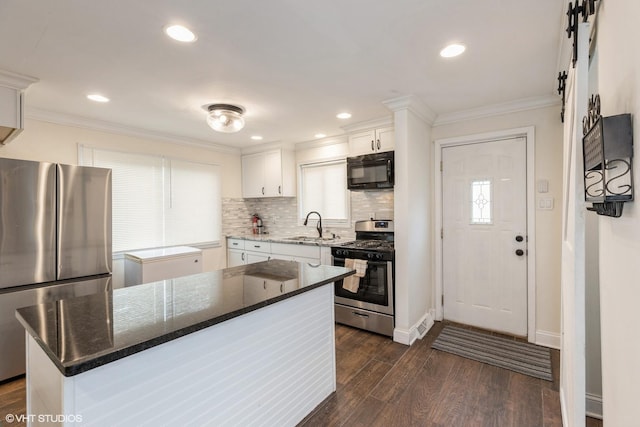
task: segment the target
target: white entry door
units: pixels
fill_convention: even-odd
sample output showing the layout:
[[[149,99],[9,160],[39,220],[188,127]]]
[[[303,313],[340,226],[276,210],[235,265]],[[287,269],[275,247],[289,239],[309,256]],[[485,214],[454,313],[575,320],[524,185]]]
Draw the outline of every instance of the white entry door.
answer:
[[[443,237],[442,242],[444,319],[492,330],[523,336],[527,336],[527,257],[526,214],[527,210],[526,177],[526,138],[515,138],[442,148]]]

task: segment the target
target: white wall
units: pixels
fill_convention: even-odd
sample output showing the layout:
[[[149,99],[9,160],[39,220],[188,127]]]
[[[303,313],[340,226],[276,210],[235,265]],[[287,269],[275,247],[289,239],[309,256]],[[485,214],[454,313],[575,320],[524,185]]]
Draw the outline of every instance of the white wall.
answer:
[[[607,426],[629,426],[638,424],[638,395],[637,386],[640,382],[640,343],[637,330],[637,309],[640,298],[640,209],[638,202],[626,203],[622,218],[600,217],[600,291],[601,305],[603,416]],[[640,15],[640,2],[636,0],[599,1],[597,37],[599,59],[598,64],[598,80],[603,116],[627,113],[632,113],[636,157],[633,171],[636,201],[640,190],[640,159],[637,155],[640,140],[640,56],[638,45],[640,38],[640,27],[637,22]]]
[[[26,119],[24,131],[8,144],[0,147],[0,157],[74,164],[78,163],[78,143],[92,146],[132,152],[150,153],[185,159],[221,165],[222,181],[222,197],[241,197],[241,169],[239,153],[223,153],[202,147],[176,144],[149,139],[55,124],[36,120]],[[208,271],[226,267],[226,256],[223,247],[203,250],[203,270]],[[114,283],[120,283],[123,272],[121,263],[115,263],[114,268]]]
[[[545,194],[536,194],[536,197],[554,197],[554,210],[536,210],[536,294],[536,330],[537,340],[549,344],[559,345],[560,327],[560,266],[562,171],[562,124],[560,118],[560,106],[549,107],[442,125],[433,126],[432,136],[433,140],[529,126],[535,126],[536,151],[535,156],[535,180],[545,179],[549,181],[549,192]]]
[[[395,323],[394,340],[408,345],[418,337],[417,326],[434,306],[433,295],[432,217],[432,209],[430,205],[432,193],[432,178],[433,169],[431,151],[431,127],[411,109],[405,107],[394,111],[395,139],[395,181],[394,198],[395,232],[394,242],[396,262],[395,280]]]

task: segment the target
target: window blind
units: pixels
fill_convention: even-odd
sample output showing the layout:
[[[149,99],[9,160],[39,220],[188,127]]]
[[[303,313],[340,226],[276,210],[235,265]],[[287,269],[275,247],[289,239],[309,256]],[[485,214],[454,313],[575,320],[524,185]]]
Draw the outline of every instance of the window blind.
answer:
[[[219,244],[221,233],[221,187],[219,166],[151,155],[129,153],[81,146],[79,152],[80,165],[112,168],[112,212],[113,252],[119,252],[147,248],[189,244]]]
[[[309,211],[319,211],[324,221],[338,223],[349,223],[349,211],[348,192],[346,188],[346,160],[333,161],[300,165],[300,218],[304,218]]]

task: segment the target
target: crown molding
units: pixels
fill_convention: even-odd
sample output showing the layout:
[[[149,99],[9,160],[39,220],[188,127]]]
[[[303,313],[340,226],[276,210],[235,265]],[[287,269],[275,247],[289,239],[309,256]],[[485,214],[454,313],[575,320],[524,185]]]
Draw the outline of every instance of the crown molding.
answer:
[[[383,104],[393,112],[406,109],[415,114],[428,124],[432,125],[436,118],[436,113],[416,96],[414,95],[408,95],[383,101]]]
[[[71,126],[90,130],[117,134],[122,135],[156,140],[181,145],[198,147],[225,153],[239,154],[241,150],[238,148],[227,146],[203,140],[164,133],[156,131],[118,124],[110,122],[73,115],[60,113],[42,109],[34,108],[26,108],[26,118],[61,125]]]
[[[314,140],[300,142],[295,144],[295,149],[296,151],[333,145],[344,143],[348,143],[348,136],[345,134],[342,135],[332,136]],[[385,125],[390,125],[390,122]]]
[[[394,124],[393,116],[389,114],[389,116],[381,118],[373,119],[347,125],[340,127],[348,133],[352,133],[354,132],[382,127],[393,126]]]
[[[560,105],[561,101],[557,95],[547,95],[545,96],[535,97],[484,106],[482,107],[464,110],[450,113],[440,114],[432,125],[435,126],[483,118],[536,109]]]
[[[271,150],[279,149],[294,150],[294,144],[290,143],[284,143],[280,141],[269,142],[250,146],[249,147],[245,147],[241,149],[241,154],[250,154],[268,151]]]
[[[39,81],[39,79],[31,76],[23,75],[0,69],[0,85],[7,86],[15,89],[24,90],[30,86],[30,85]]]

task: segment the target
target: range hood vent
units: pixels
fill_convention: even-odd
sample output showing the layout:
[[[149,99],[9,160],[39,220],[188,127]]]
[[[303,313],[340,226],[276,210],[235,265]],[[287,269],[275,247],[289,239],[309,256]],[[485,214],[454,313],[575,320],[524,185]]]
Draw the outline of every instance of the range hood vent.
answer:
[[[31,84],[38,81],[38,79],[3,70],[0,70],[0,144],[6,144],[18,135],[23,130],[24,102],[24,90]]]

